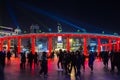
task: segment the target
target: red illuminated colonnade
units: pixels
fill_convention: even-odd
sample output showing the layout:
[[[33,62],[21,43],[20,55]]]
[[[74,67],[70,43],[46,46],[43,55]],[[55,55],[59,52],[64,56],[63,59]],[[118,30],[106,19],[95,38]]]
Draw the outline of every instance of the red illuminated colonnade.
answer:
[[[18,39],[18,52],[19,54],[21,50],[20,45],[21,47],[21,39],[26,38],[31,38],[32,43],[31,48],[32,46],[32,53],[35,53],[35,38],[40,37],[48,37],[48,49],[50,54],[52,50],[52,43],[51,45],[52,41],[52,38],[55,37],[59,36],[66,37],[67,41],[66,39],[67,43],[66,41],[67,44],[66,47],[69,52],[70,50],[70,38],[73,37],[83,38],[84,42],[83,40],[84,44],[84,48],[83,49],[85,56],[87,53],[87,38],[94,38],[98,39],[98,54],[99,54],[101,50],[101,46],[106,46],[104,45],[109,46],[110,52],[112,49],[112,43],[113,45],[112,40],[116,40],[116,43],[115,43],[117,46],[116,50],[119,50],[119,43],[120,37],[118,36],[108,35],[94,34],[80,33],[82,34],[78,33],[80,34],[76,33],[46,33],[42,34],[44,33],[40,33],[38,34],[25,34],[19,35],[9,36],[1,37],[0,40],[0,51],[2,50],[3,46],[4,39],[5,40],[7,40],[7,47],[8,45],[7,51],[10,51],[10,43],[11,39]],[[101,44],[101,39],[108,39],[109,41],[109,43],[107,44]]]

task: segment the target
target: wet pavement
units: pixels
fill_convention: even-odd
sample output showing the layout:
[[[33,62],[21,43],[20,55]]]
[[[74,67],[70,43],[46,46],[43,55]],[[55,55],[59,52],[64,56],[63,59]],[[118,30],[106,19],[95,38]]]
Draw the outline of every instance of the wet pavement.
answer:
[[[48,77],[46,78],[45,79],[43,75],[41,76],[39,76],[39,74],[40,66],[35,66],[35,69],[33,64],[32,70],[30,70],[29,66],[27,66],[29,64],[26,64],[26,69],[25,70],[21,70],[20,67],[20,62],[19,58],[12,58],[12,59],[10,63],[6,62],[6,64],[3,74],[1,71],[0,74],[0,80],[120,80],[120,75],[118,75],[116,71],[113,73],[110,72],[110,63],[108,69],[104,68],[104,66],[102,62],[97,59],[95,60],[94,65],[94,70],[92,73],[89,67],[88,68],[87,60],[85,65],[86,67],[85,72],[82,68],[81,71],[81,73],[80,78],[75,78],[74,72],[73,70],[70,76],[65,76],[65,75],[62,71],[58,71],[57,68],[57,60],[56,58],[53,62],[53,60],[49,60],[48,63]]]

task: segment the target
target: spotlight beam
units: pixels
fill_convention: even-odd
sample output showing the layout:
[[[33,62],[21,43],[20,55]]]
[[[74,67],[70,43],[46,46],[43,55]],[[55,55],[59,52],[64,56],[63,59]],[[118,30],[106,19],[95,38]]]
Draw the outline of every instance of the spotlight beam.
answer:
[[[26,14],[38,23],[43,27],[47,29],[48,29],[48,27],[40,21],[40,20],[29,14]]]
[[[10,16],[11,17],[13,22],[18,29],[19,27],[18,23],[16,17],[17,16],[15,16],[11,6],[9,1],[7,0],[6,7],[7,5],[8,12]]]
[[[25,8],[33,11],[38,13],[49,17],[55,20],[59,21],[68,25],[75,28],[83,31],[83,32],[87,32],[86,31],[85,29],[80,27],[80,26],[74,24],[64,19],[49,13],[49,12],[44,11],[40,9],[29,5],[22,2],[17,2],[17,4]]]

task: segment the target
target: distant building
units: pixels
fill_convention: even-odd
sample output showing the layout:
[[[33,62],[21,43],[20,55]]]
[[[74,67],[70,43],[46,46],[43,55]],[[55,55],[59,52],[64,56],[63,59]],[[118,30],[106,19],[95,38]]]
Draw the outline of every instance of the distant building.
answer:
[[[21,33],[21,29],[18,27],[17,27],[14,32],[15,34],[20,35]]]
[[[13,28],[10,27],[0,26],[0,37],[14,35],[18,35],[21,31],[21,30],[17,28],[17,30],[16,28],[14,32]],[[7,44],[7,40],[5,40],[3,44],[3,48],[6,50],[8,48]],[[11,44],[10,49],[12,50],[14,47],[14,39],[11,39]],[[1,44],[1,43],[0,42],[0,44]]]
[[[37,24],[35,25],[32,24],[30,27],[30,33],[39,33],[39,26]]]
[[[0,26],[0,36],[8,36],[14,34],[13,29],[13,28],[2,26]]]
[[[17,28],[14,30],[12,30],[14,29],[10,27],[0,26],[0,35],[1,37],[4,36],[16,35],[21,34],[21,29]]]

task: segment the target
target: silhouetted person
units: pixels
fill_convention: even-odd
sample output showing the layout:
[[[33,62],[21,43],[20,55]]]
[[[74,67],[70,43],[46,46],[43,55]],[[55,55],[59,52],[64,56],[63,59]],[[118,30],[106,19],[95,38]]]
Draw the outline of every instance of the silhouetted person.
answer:
[[[3,49],[3,51],[0,51],[0,80],[5,80],[4,73],[5,61],[6,53]]]
[[[117,64],[118,68],[118,74],[120,74],[120,50],[118,53],[118,60]]]
[[[80,73],[81,65],[81,52],[77,51],[76,52],[76,63],[77,71],[76,76],[80,76],[80,75],[81,71]]]
[[[9,63],[11,60],[11,52],[9,50],[7,53],[7,59]]]
[[[25,69],[26,58],[25,53],[21,53],[21,68],[24,69]]]
[[[37,65],[38,65],[38,56],[37,52],[35,52],[34,57],[34,66]]]
[[[105,66],[105,67],[109,67],[108,66],[109,54],[107,51],[104,51],[103,54],[103,62]]]
[[[92,72],[93,70],[93,66],[95,58],[93,53],[91,51],[89,54],[89,59],[88,64],[91,70]]]
[[[113,57],[113,62],[114,66],[113,67],[113,72],[114,70],[115,65],[116,66],[119,74],[120,72],[120,60],[119,62],[120,58],[120,53],[119,52],[115,52],[113,55],[114,59]]]
[[[110,54],[111,67],[111,72],[115,71],[114,70],[115,64],[116,63],[115,60],[115,51],[112,50]]]
[[[41,68],[39,72],[41,77],[41,74],[44,73],[44,77],[47,77],[48,73],[48,66],[47,53],[45,52],[43,52],[42,57],[41,64]]]
[[[83,66],[83,70],[85,70],[85,56],[82,52],[81,55],[81,65]]]
[[[50,57],[53,61],[54,59],[54,51],[52,51],[51,55],[50,53]]]
[[[0,55],[0,80],[5,80],[4,74],[4,70],[1,64],[1,52]]]
[[[57,63],[58,69],[60,69],[60,63],[61,65],[62,70],[63,68],[63,55],[64,55],[61,49],[60,48],[58,55],[57,54],[58,58],[58,62]]]
[[[70,65],[71,59],[69,50],[68,52],[66,51],[64,51],[63,54],[64,54],[63,57],[63,63],[66,76],[67,75],[71,74],[70,73]]]
[[[77,68],[76,67],[77,62],[76,64],[76,56],[75,52],[71,52],[71,64],[70,73],[72,70],[73,67],[76,75]]]
[[[6,57],[5,51],[0,51],[0,69],[1,71],[4,70],[5,64],[5,55]]]
[[[28,55],[28,61],[30,65],[30,69],[32,69],[33,57],[32,50]]]

